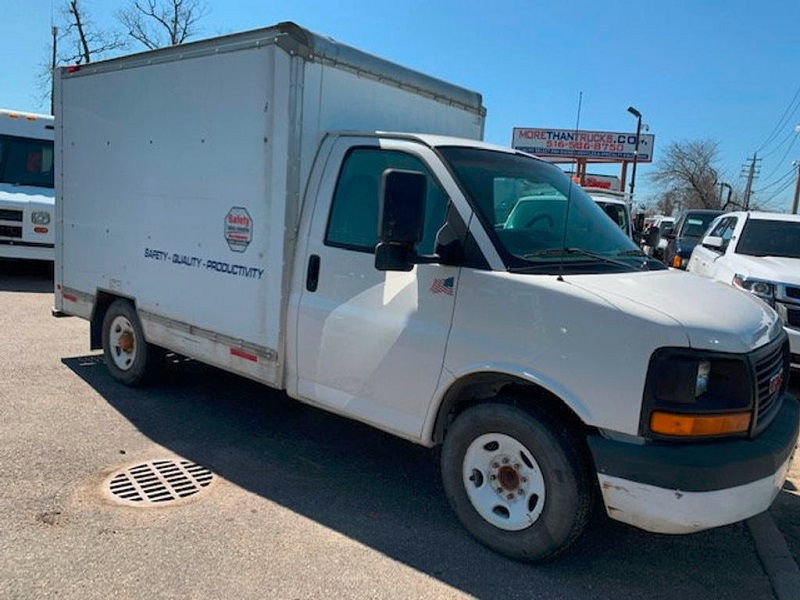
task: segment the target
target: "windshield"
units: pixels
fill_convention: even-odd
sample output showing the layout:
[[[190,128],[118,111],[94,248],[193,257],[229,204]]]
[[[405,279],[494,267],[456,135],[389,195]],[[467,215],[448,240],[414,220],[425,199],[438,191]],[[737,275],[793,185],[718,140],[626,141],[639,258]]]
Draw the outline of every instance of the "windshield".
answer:
[[[800,221],[785,221],[758,219],[750,218],[744,226],[736,251],[737,253],[755,256],[770,256],[794,258],[800,258]]]
[[[713,212],[715,213],[697,213],[688,215],[681,230],[679,237],[700,238],[707,229],[710,224],[720,213]]]
[[[618,225],[622,231],[627,233],[628,229],[628,212],[625,205],[601,200],[595,200],[598,205],[614,223]]]
[[[50,188],[54,187],[53,141],[6,136],[0,136],[0,183],[9,183],[15,185],[23,185]]]
[[[620,228],[580,187],[575,184],[557,167],[529,157],[487,150],[461,147],[441,147],[439,149],[469,197],[509,268],[552,270],[556,268],[571,272],[598,272],[660,268],[658,261],[650,261]]]

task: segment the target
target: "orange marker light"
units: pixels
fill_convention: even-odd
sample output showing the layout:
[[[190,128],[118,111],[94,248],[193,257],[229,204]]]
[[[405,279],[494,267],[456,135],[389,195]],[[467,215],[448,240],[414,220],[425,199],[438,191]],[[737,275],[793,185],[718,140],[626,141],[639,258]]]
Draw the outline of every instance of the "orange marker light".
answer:
[[[750,426],[751,412],[732,413],[720,415],[695,415],[679,414],[656,411],[651,414],[650,428],[653,433],[664,435],[689,437],[694,436],[709,436],[747,432]]]
[[[44,234],[48,232],[48,228],[44,227],[34,227],[34,232],[41,234]]]
[[[672,260],[672,266],[676,268],[680,268],[681,266],[681,257],[677,255],[675,255]]]

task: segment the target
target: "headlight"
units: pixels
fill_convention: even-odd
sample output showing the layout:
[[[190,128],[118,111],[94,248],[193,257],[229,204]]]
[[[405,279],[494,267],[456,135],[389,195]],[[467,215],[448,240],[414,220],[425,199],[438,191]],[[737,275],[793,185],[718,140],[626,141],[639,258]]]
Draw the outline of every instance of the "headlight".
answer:
[[[734,286],[750,292],[771,304],[774,302],[775,290],[775,286],[772,282],[756,279],[748,278],[740,274],[736,274],[732,282]]]
[[[31,220],[33,224],[38,225],[48,225],[51,220],[51,214],[46,211],[35,211],[31,213]]]
[[[666,348],[655,351],[651,358],[646,382],[640,430],[642,436],[654,438],[704,438],[720,436],[746,434],[749,430],[752,418],[753,390],[749,366],[745,359],[738,356],[675,348]]]

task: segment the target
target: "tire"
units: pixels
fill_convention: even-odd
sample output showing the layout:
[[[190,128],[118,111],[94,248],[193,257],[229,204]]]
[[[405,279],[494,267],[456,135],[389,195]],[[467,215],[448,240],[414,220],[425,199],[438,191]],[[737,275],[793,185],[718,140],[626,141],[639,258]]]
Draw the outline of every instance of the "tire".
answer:
[[[564,550],[578,538],[585,528],[591,514],[595,493],[590,464],[584,442],[568,428],[542,411],[525,410],[514,405],[493,402],[472,407],[463,412],[448,429],[442,449],[441,468],[444,490],[452,508],[468,532],[485,545],[513,559],[532,561],[553,557]]]
[[[163,362],[163,350],[146,342],[142,326],[132,302],[118,298],[108,308],[104,316],[102,327],[102,342],[105,362],[111,374],[115,379],[128,386],[139,386],[150,382],[158,373]]]

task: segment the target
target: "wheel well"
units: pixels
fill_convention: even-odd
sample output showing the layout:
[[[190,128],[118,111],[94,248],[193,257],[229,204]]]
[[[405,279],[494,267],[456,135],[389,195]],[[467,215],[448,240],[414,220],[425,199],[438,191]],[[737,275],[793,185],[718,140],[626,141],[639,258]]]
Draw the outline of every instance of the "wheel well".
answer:
[[[489,372],[469,375],[457,381],[447,390],[439,408],[433,430],[433,442],[438,445],[443,441],[448,427],[458,415],[468,408],[485,401],[502,396],[503,400],[523,407],[527,404],[535,403],[539,407],[543,408],[578,431],[586,433],[589,429],[571,408],[558,396],[538,385],[518,377],[501,373]]]
[[[90,322],[90,348],[93,350],[102,348],[102,327],[106,312],[108,308],[115,300],[120,299],[127,300],[135,307],[135,303],[132,299],[122,296],[103,291],[98,291],[96,295],[92,315]]]

